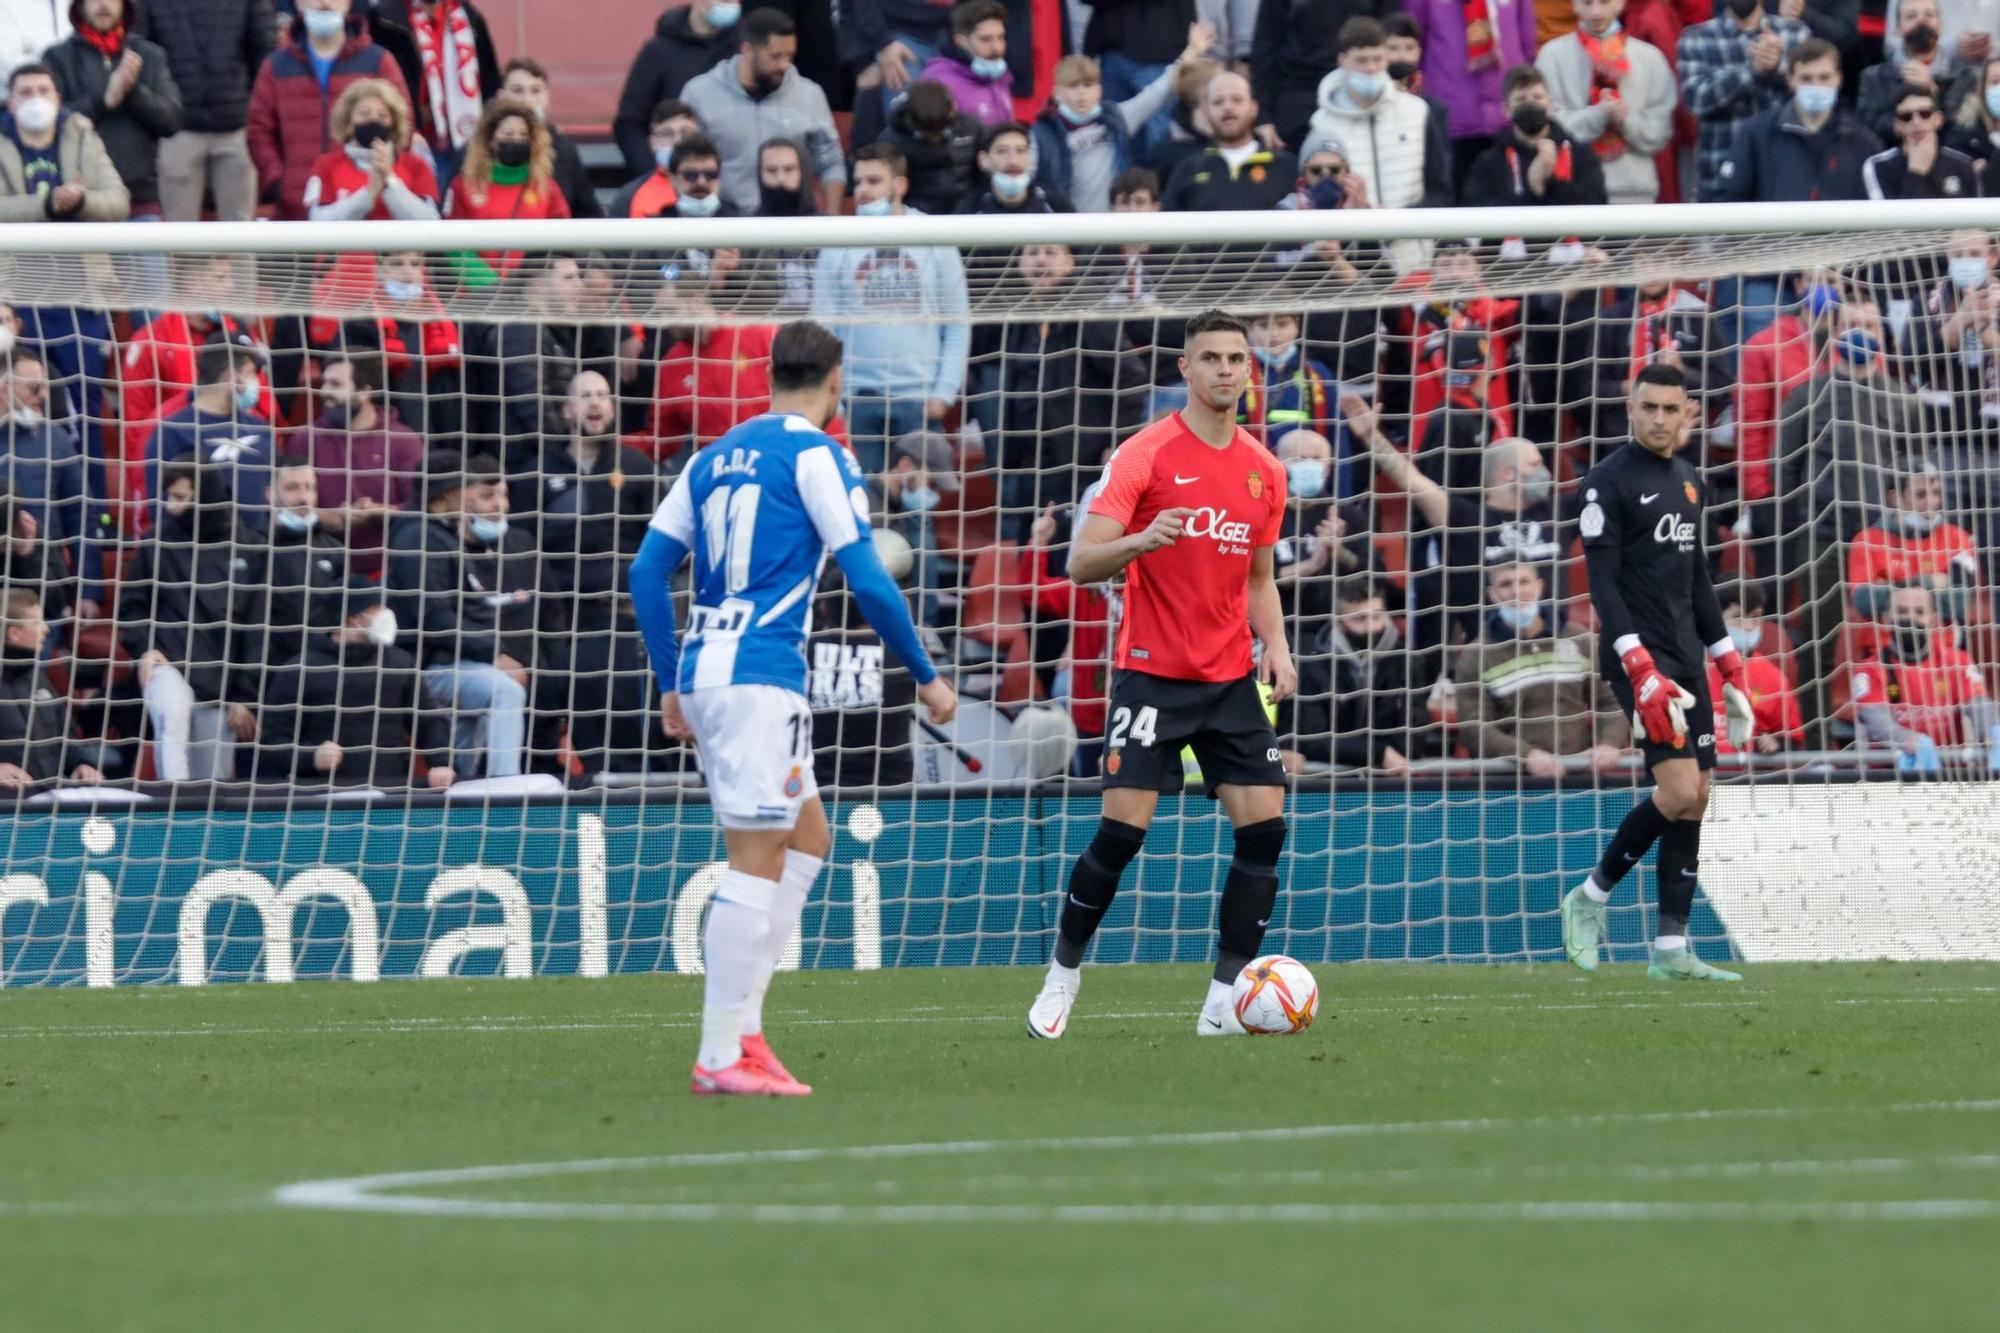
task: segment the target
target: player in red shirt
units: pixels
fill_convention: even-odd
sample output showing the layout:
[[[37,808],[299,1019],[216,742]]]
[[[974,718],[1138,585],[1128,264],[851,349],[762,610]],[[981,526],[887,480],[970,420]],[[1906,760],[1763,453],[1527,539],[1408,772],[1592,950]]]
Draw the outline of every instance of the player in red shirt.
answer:
[[[1920,582],[1911,581],[1894,588],[1890,601],[1887,643],[1874,660],[1855,666],[1852,692],[1863,731],[1871,743],[1894,746],[1907,754],[1917,755],[1926,741],[1939,746],[1980,743],[1990,738],[1997,716],[1976,662],[1937,631],[1932,592]]]
[[[1034,1037],[1060,1038],[1079,989],[1082,956],[1116,894],[1121,873],[1142,848],[1160,793],[1182,787],[1182,747],[1192,746],[1213,798],[1220,800],[1234,828],[1234,851],[1220,903],[1218,960],[1196,1030],[1205,1036],[1243,1032],[1231,1005],[1232,983],[1260,948],[1277,894],[1285,780],[1277,739],[1259,696],[1260,680],[1281,701],[1296,689],[1296,673],[1286,639],[1272,556],[1285,512],[1285,471],[1272,454],[1236,424],[1236,407],[1251,373],[1247,327],[1240,319],[1213,309],[1188,321],[1179,368],[1191,390],[1187,408],[1131,436],[1113,455],[1103,489],[1074,541],[1067,572],[1078,585],[1102,584],[1125,573],[1124,613],[1116,639],[1103,777],[1103,818],[1093,840],[1072,869],[1049,974],[1027,1017]],[[1253,635],[1265,645],[1260,663],[1253,652]]]

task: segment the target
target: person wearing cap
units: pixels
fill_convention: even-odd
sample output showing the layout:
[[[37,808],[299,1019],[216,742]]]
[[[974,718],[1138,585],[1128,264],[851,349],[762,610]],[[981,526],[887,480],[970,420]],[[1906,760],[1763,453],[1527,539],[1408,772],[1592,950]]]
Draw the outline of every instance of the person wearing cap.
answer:
[[[557,752],[563,718],[568,718],[569,748],[581,765],[586,783],[602,770],[640,770],[651,733],[647,660],[630,599],[623,594],[629,569],[664,494],[657,468],[643,452],[618,443],[618,401],[608,380],[594,369],[574,374],[561,413],[567,432],[546,440],[531,472],[517,473],[510,485],[510,515],[544,561],[546,621],[554,628],[535,671],[536,723],[530,746],[535,769],[562,774]]]
[[[296,654],[272,667],[266,675],[256,771],[259,781],[295,786],[409,787],[413,781],[413,734],[433,774],[451,774],[450,726],[443,712],[419,708],[421,682],[413,656],[397,644],[399,626],[379,584],[363,579],[317,591],[308,601],[309,622]]]
[[[299,654],[308,624],[308,603],[344,586],[349,576],[348,550],[321,523],[315,470],[304,457],[282,460],[274,473],[267,529],[269,536],[266,654],[270,662],[290,660]]]
[[[242,507],[233,500],[224,469],[183,455],[160,468],[162,491],[153,529],[121,576],[116,614],[119,643],[131,657],[150,725],[158,777],[167,782],[234,779],[237,743],[254,739],[267,620],[266,545],[245,523]]]
[[[276,448],[271,421],[258,410],[265,391],[263,351],[246,333],[222,330],[211,335],[196,355],[196,386],[185,407],[161,420],[144,451],[145,495],[157,501],[160,465],[185,458],[226,468],[228,491],[244,509],[244,518],[258,528],[266,521],[271,462]]]
[[[868,482],[881,527],[897,533],[906,540],[916,560],[915,581],[920,593],[918,622],[922,625],[935,625],[942,574],[932,514],[948,495],[955,497],[959,489],[957,453],[951,440],[939,431],[927,428],[900,436],[892,443],[889,469]]]
[[[541,566],[526,534],[509,526],[509,503],[501,466],[493,454],[476,453],[460,467],[452,451],[434,451],[428,460],[425,513],[392,530],[385,583],[399,620],[414,637],[425,705],[448,711],[452,724],[451,764],[430,770],[430,786],[442,787],[482,766],[484,777],[513,777],[523,772],[530,679],[543,607]]]

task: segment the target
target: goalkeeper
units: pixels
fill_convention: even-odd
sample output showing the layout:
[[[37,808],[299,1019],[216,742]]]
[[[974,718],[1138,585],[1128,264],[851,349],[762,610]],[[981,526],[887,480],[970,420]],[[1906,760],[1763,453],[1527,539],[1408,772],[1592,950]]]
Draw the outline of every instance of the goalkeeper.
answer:
[[[1702,547],[1702,488],[1695,466],[1676,455],[1690,427],[1690,404],[1682,371],[1656,362],[1636,376],[1629,405],[1632,439],[1600,462],[1586,477],[1578,525],[1583,541],[1592,600],[1599,620],[1599,666],[1633,725],[1656,787],[1622,822],[1594,872],[1564,898],[1561,916],[1568,958],[1586,973],[1597,969],[1610,893],[1656,841],[1659,919],[1648,976],[1666,980],[1740,981],[1740,975],[1710,966],[1695,956],[1686,935],[1698,878],[1700,837],[1716,750],[1703,653],[1713,658],[1721,678],[1730,743],[1740,751],[1753,737],[1754,723],[1744,663],[1727,633]]]

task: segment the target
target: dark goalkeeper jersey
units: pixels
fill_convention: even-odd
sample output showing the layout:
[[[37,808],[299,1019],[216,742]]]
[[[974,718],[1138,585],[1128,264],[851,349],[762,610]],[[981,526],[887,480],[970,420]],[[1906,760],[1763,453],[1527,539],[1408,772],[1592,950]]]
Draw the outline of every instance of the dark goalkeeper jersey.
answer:
[[[1577,524],[1585,550],[1592,599],[1600,624],[1598,647],[1601,668],[1607,676],[1621,671],[1618,645],[1635,635],[1665,674],[1682,684],[1705,682],[1707,645],[1727,637],[1703,552],[1703,495],[1697,470],[1680,457],[1663,458],[1629,441],[1594,467],[1585,479]]]

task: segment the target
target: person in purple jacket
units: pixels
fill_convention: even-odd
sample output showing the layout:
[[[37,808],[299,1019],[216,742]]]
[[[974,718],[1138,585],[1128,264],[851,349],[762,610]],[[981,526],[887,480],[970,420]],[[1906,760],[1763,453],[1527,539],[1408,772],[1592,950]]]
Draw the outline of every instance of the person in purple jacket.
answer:
[[[1535,7],[1531,0],[1408,0],[1406,11],[1419,29],[1422,45],[1421,82],[1427,94],[1443,103],[1449,115],[1454,185],[1462,192],[1470,167],[1509,121],[1503,86],[1505,71],[1534,60],[1537,51]]]
[[[951,11],[952,48],[933,57],[923,66],[920,77],[943,84],[961,111],[988,126],[1014,120],[1011,74],[1007,59],[1007,7],[999,0],[966,0]]]

